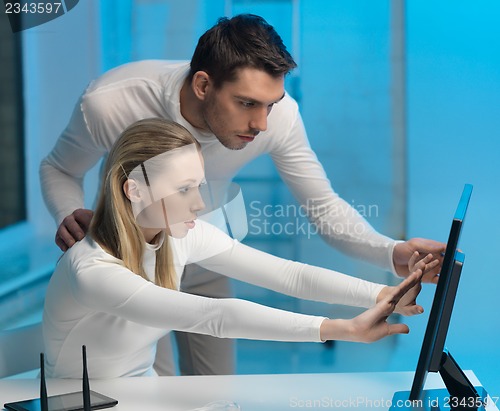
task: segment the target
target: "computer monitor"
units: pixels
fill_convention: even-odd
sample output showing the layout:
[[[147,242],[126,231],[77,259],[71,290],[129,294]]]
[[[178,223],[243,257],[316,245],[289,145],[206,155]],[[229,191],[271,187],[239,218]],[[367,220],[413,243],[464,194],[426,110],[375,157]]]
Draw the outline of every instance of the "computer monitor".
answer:
[[[467,183],[464,188],[453,219],[438,283],[436,289],[430,314],[412,386],[410,392],[400,392],[395,394],[395,398],[407,400],[412,404],[416,404],[413,409],[428,409],[429,398],[425,402],[424,387],[428,372],[439,372],[448,391],[446,396],[449,409],[460,409],[475,410],[482,409],[486,395],[483,391],[479,394],[477,389],[473,386],[465,374],[445,347],[445,343],[465,256],[458,248],[460,236],[473,187]],[[432,404],[437,407],[432,409],[441,409],[437,404]]]
[[[462,269],[465,255],[457,249],[461,232],[472,191],[472,185],[467,184],[464,188],[452,223],[439,280],[437,286],[418,362],[416,371],[411,390],[409,399],[413,401],[421,399],[424,386],[428,372],[440,372],[445,384],[447,384],[446,369],[449,363],[454,362],[452,357],[445,349],[445,342],[457,290]],[[467,379],[458,366],[457,374],[453,372],[453,377],[460,380],[460,387],[446,387],[454,391],[466,390],[462,393],[468,397],[475,395],[468,387]],[[461,395],[460,392],[450,392],[450,395]]]

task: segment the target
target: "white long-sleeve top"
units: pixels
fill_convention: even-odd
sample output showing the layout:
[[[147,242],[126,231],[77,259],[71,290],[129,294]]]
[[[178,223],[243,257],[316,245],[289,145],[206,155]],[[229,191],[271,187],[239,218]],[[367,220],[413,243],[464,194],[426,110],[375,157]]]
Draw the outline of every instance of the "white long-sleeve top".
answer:
[[[57,378],[81,378],[81,345],[86,344],[90,378],[110,378],[151,374],[156,350],[156,342],[170,330],[188,331],[220,337],[288,341],[320,341],[320,326],[324,318],[284,311],[237,299],[215,299],[193,295],[160,287],[154,284],[155,252],[160,247],[147,244],[144,257],[144,265],[149,281],[128,270],[121,261],[104,251],[91,237],[87,236],[65,253],[59,262],[48,286],[43,317],[43,330],[46,354],[46,375]],[[196,262],[204,267],[240,280],[298,297],[324,302],[366,307],[374,305],[382,286],[326,269],[282,259],[248,247],[231,238],[214,226],[199,220],[194,228],[182,239],[169,238],[173,253],[175,270],[179,279],[185,264]]]
[[[305,207],[310,218],[326,241],[343,252],[395,272],[392,257],[395,241],[376,232],[360,214],[334,192],[324,170],[310,147],[297,104],[289,95],[275,105],[268,118],[268,128],[242,150],[230,150],[224,147],[213,134],[196,129],[182,117],[180,109],[180,91],[189,70],[189,64],[155,60],[148,60],[120,66],[106,73],[91,83],[76,105],[70,121],[51,152],[42,162],[40,170],[42,190],[46,203],[58,226],[65,217],[84,205],[82,185],[84,175],[102,157],[106,155],[123,130],[128,126],[138,120],[151,117],[160,117],[174,121],[186,127],[201,144],[205,165],[207,180],[231,180],[243,166],[255,158],[266,153],[270,154],[281,176],[301,205]]]

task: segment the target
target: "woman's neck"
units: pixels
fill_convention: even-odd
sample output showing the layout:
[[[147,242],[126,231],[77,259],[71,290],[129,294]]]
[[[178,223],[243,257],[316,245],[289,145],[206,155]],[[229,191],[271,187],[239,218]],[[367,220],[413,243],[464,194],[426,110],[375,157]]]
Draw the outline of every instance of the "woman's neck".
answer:
[[[147,243],[154,244],[157,242],[157,237],[159,233],[161,233],[162,230],[147,228],[141,228],[141,230]]]

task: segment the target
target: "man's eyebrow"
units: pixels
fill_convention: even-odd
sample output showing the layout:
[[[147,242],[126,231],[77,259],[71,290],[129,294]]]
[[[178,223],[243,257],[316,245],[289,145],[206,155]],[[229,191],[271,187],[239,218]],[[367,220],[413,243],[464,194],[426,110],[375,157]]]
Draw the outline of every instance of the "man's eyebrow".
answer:
[[[254,99],[253,98],[240,95],[239,95],[234,96],[238,99],[246,101],[252,103],[262,105],[264,105],[264,103],[258,100]],[[283,99],[285,97],[286,93],[285,91],[282,96],[278,99],[268,104],[273,104],[277,103]]]

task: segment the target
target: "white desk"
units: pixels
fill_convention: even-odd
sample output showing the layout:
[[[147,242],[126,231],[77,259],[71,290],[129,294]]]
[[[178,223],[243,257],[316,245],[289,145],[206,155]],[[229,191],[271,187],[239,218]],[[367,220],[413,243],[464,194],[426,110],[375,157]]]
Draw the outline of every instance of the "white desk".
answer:
[[[110,410],[119,411],[186,411],[194,409],[216,400],[225,400],[237,402],[243,411],[269,411],[349,408],[361,410],[385,410],[389,408],[391,400],[395,391],[410,390],[414,372],[394,372],[389,373],[296,374],[176,377],[143,377],[108,380],[90,380],[91,389],[118,400],[119,404]],[[7,402],[37,397],[39,390],[39,380],[33,379],[27,380],[0,380],[0,406]],[[48,395],[52,395],[81,390],[81,382],[77,380],[49,380],[47,382]],[[432,373],[427,378],[426,389],[444,387],[440,375]],[[479,382],[471,371],[465,372],[473,384],[479,386]],[[487,410],[499,410],[491,402]],[[492,397],[499,393],[489,393]]]

